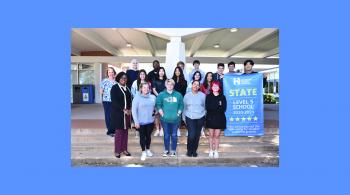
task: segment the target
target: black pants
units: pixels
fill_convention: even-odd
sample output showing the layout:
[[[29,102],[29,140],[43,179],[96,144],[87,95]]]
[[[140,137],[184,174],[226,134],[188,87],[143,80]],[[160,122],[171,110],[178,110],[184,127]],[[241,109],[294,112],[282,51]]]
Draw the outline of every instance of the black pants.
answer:
[[[142,125],[140,125],[139,131],[140,141],[140,145],[142,149],[142,151],[145,151],[145,149],[150,149],[151,139],[151,135],[154,127],[154,123],[150,123],[152,124]]]
[[[187,146],[187,150],[189,154],[193,154],[197,152],[200,137],[201,131],[204,124],[204,117],[203,117],[199,119],[191,119],[187,117],[186,118],[186,123],[188,130]]]

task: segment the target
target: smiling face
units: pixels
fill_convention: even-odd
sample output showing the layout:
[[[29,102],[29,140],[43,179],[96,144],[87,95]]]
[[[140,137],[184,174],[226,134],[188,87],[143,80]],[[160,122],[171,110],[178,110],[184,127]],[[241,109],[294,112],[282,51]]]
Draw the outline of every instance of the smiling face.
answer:
[[[109,78],[114,78],[115,77],[115,73],[113,69],[112,68],[108,68],[108,70],[107,74]]]
[[[195,70],[199,69],[200,64],[196,63],[193,64],[194,68],[195,69],[197,69]]]
[[[212,91],[215,92],[219,92],[220,90],[220,88],[218,84],[213,84],[212,87]]]
[[[253,70],[252,69],[253,65],[249,62],[245,64],[244,67],[245,72],[249,72]]]
[[[179,69],[177,68],[176,67],[175,74],[178,78],[180,75],[181,74]]]
[[[131,61],[131,65],[132,69],[137,70],[138,68],[138,61],[135,59],[134,59]]]
[[[235,66],[236,65],[231,64],[233,65],[230,65],[228,66],[229,72],[234,72]]]
[[[210,82],[212,81],[213,76],[210,72],[207,76],[207,81]]]
[[[149,92],[149,85],[146,83],[142,83],[141,86],[140,91],[141,89],[141,93],[144,95],[147,95]]]
[[[192,84],[192,91],[194,92],[198,92],[198,91],[200,87],[200,85],[199,81],[194,81]]]
[[[153,61],[153,67],[154,69],[158,69],[160,66],[159,62],[155,61],[154,63]]]
[[[168,81],[167,83],[166,81],[166,87],[168,91],[173,91],[174,87],[174,84],[172,82]]]
[[[220,66],[218,66],[217,70],[220,75],[222,75],[224,71],[224,67]]]
[[[195,72],[194,79],[194,80],[199,81],[200,80],[200,76],[201,76],[199,72],[197,72],[196,74]]]
[[[165,73],[163,69],[160,69],[158,74],[159,74],[160,77],[163,77]]]
[[[127,80],[127,76],[125,74],[120,78],[119,82],[121,86],[122,84],[124,86],[126,84]]]
[[[140,78],[141,80],[145,80],[146,75],[145,74],[144,72],[140,72]]]

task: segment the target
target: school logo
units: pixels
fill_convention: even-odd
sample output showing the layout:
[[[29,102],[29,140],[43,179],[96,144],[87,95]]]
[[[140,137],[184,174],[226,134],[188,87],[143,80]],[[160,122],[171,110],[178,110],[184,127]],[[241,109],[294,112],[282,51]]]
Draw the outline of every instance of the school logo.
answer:
[[[233,78],[233,84],[236,85],[240,85],[241,81],[240,78]]]
[[[175,97],[168,97],[163,99],[165,100],[165,101],[170,103],[174,102],[175,104],[177,102],[177,98]]]
[[[239,85],[249,85],[251,84],[251,80],[253,79],[247,78],[239,78],[235,77],[237,78],[233,78],[233,85],[236,85],[234,86]]]

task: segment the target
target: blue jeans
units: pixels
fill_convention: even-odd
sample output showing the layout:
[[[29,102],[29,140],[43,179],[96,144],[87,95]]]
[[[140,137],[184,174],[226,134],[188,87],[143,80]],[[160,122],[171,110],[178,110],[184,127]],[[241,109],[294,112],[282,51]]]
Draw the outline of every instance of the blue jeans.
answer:
[[[161,121],[161,124],[163,128],[164,132],[164,150],[170,152],[169,148],[170,146],[170,137],[171,139],[171,151],[174,152],[176,151],[177,143],[177,131],[179,127],[179,123],[178,122],[174,123],[169,123]]]
[[[103,101],[104,112],[105,116],[105,121],[106,127],[108,131],[107,130],[107,135],[115,133],[115,130],[110,128],[110,119],[112,104],[111,102]]]

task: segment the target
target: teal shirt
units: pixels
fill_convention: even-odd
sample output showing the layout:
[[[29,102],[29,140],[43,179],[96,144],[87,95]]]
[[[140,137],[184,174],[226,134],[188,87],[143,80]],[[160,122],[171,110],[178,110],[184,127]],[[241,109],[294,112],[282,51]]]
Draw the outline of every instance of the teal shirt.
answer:
[[[174,90],[171,94],[166,91],[168,90],[164,90],[157,96],[156,101],[156,107],[158,111],[162,108],[164,115],[165,116],[161,117],[161,121],[169,123],[177,123],[180,121],[180,117],[184,106],[183,102],[183,98],[181,94],[178,92]]]

